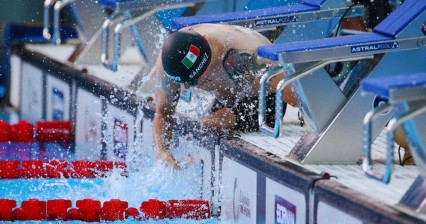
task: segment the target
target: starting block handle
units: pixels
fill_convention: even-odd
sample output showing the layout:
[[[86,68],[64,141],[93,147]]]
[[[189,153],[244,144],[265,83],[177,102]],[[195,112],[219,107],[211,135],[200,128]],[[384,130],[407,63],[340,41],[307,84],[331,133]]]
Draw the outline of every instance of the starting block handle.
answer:
[[[153,14],[156,10],[150,10],[145,12],[141,17],[140,15],[137,19],[133,19],[130,11],[126,11],[123,13],[118,13],[113,16],[105,21],[102,27],[102,48],[101,61],[104,66],[114,72],[118,70],[119,59],[121,55],[121,46],[122,32],[126,27],[130,26],[130,30],[135,41],[141,54],[147,64],[149,61],[148,55],[146,51],[141,37],[139,32],[136,27],[135,23]],[[110,25],[114,20],[124,16],[121,20],[115,27],[114,31],[113,54],[113,58],[111,63],[109,60],[109,43]]]
[[[105,68],[107,68],[113,71],[116,71],[118,66],[118,59],[113,61],[111,64],[109,61],[109,42],[110,24],[112,23],[113,19],[114,18],[109,18],[104,21],[102,28],[102,46],[101,61]],[[114,59],[118,57],[120,56],[118,54],[118,56],[114,54]],[[116,47],[114,44],[114,52],[116,52]],[[120,50],[120,46],[118,46],[118,50],[119,48]]]
[[[78,36],[81,42],[85,43],[89,39],[84,27],[83,23],[79,16],[75,3],[75,0],[71,0],[67,1],[62,1],[61,5],[59,2],[55,4],[54,19],[54,26],[53,41],[55,44],[55,38],[58,45],[61,41],[60,30],[60,10],[64,7],[68,5],[70,6],[71,16],[72,14],[74,21],[75,19],[75,27],[78,33]],[[61,9],[56,10],[57,7]]]
[[[57,0],[45,0],[44,3],[43,23],[43,36],[45,39],[50,41],[52,36],[49,30],[50,24],[50,9]]]
[[[64,0],[62,1],[57,1],[54,6],[54,18],[52,42],[53,44],[58,45],[61,43],[60,28],[60,13],[63,8],[74,3],[74,0]],[[79,20],[77,23],[80,27],[82,27]],[[78,17],[78,15],[74,15],[77,17]],[[73,10],[73,12],[77,12],[75,11]]]
[[[373,170],[373,166],[371,161],[371,148],[369,149],[364,145],[365,149],[364,153],[363,166],[364,171],[368,177],[381,181],[386,184],[389,183],[392,174],[393,164],[394,163],[393,158],[394,149],[395,133],[395,129],[401,124],[413,118],[426,112],[426,105],[413,111],[408,112],[404,114],[394,118],[390,120],[386,129],[387,131],[387,147],[386,160],[385,164],[386,166],[385,170],[385,174],[380,174]],[[377,111],[384,108],[384,106],[377,108]]]
[[[43,27],[43,36],[46,40],[51,41],[55,45],[61,44],[60,25],[60,13],[64,7],[70,5],[70,9],[72,15],[76,21],[75,22],[77,27],[78,35],[81,41],[86,42],[88,38],[84,30],[83,24],[79,17],[77,10],[74,4],[75,0],[45,0],[44,4]],[[53,19],[53,34],[51,34],[49,29],[50,27],[50,10],[53,5],[54,10]]]
[[[125,28],[130,27],[130,30],[138,48],[145,62],[149,63],[149,58],[144,46],[141,36],[136,25],[135,24],[140,21],[148,17],[161,10],[170,9],[176,9],[178,8],[194,6],[196,1],[183,1],[182,3],[178,3],[174,5],[160,5],[144,11],[141,15],[134,19],[130,10],[125,11],[121,12],[117,11],[109,18],[105,21],[102,27],[102,48],[101,61],[104,66],[114,72],[118,70],[119,59],[121,55],[121,41],[122,33]],[[110,24],[114,21],[121,18],[121,20],[115,27],[114,31],[113,54],[113,58],[111,63],[109,60],[109,48]],[[134,8],[134,10],[139,10],[141,9]]]
[[[261,76],[259,91],[259,109],[258,107],[259,113],[258,119],[259,125],[259,127],[261,131],[270,136],[278,137],[279,135],[279,129],[281,125],[277,124],[282,121],[277,122],[275,119],[275,127],[273,128],[269,127],[266,123],[266,108],[267,88],[269,80],[282,72],[284,68],[283,66],[278,66],[266,72],[262,77]],[[276,96],[276,99],[278,99],[278,96]]]
[[[327,61],[320,61],[307,68],[300,72],[296,72],[294,68],[293,64],[283,64],[283,66],[279,66],[269,71],[262,76],[260,81],[259,94],[259,115],[258,117],[260,130],[266,134],[272,136],[276,138],[280,136],[282,132],[282,124],[284,101],[283,103],[284,95],[284,90],[286,86],[295,81],[306,76],[319,69],[327,65],[339,61],[337,60],[331,60]],[[267,82],[272,78],[276,76],[281,70],[285,70],[286,76],[278,83],[276,91],[275,116],[275,123],[274,128],[269,127],[266,123],[266,104],[267,86]],[[355,57],[353,58],[347,59],[347,61],[366,59],[366,57]]]
[[[392,109],[392,105],[388,103],[383,104],[378,106],[378,107],[367,113],[364,119],[363,124],[363,169],[366,175],[371,178],[381,181],[387,184],[390,180],[392,169],[393,163],[393,159],[389,161],[387,156],[386,165],[386,174],[380,174],[373,169],[373,163],[371,154],[372,136],[372,124],[375,119],[381,114],[386,111]],[[392,149],[390,157],[393,158],[393,147]],[[389,138],[393,136],[389,136],[389,132],[388,134]],[[393,140],[392,143],[393,145]]]

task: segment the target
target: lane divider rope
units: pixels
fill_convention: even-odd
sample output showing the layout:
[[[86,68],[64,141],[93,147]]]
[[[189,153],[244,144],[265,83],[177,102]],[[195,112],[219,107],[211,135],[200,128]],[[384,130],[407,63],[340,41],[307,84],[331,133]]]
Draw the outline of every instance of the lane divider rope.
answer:
[[[35,126],[31,123],[25,120],[21,120],[17,123],[12,125],[4,121],[0,120],[0,142],[13,142],[32,143],[36,142],[45,143],[51,142],[64,143],[71,143],[73,136],[72,129],[70,121],[59,120],[45,121],[37,121]]]
[[[16,208],[17,202],[14,200],[4,199],[0,199],[0,221],[47,220],[60,220],[64,221],[73,220],[78,220],[88,222],[113,221],[124,220],[128,219],[139,220],[156,219],[154,220],[167,219],[206,219],[211,218],[210,206],[208,201],[195,199],[183,200],[176,200],[160,201],[156,199],[152,199],[142,202],[139,209],[128,206],[128,202],[117,199],[112,199],[102,203],[98,200],[90,199],[76,200],[76,207],[72,208],[72,201],[67,199],[57,199],[45,201],[41,201],[37,199],[30,199],[22,202],[21,207]]]
[[[119,172],[123,176],[128,176],[127,165],[124,161],[99,161],[77,160],[69,162],[62,160],[54,160],[46,162],[38,160],[27,160],[23,161],[11,160],[2,160],[0,163],[0,179],[34,178],[91,178],[106,177],[115,170]]]

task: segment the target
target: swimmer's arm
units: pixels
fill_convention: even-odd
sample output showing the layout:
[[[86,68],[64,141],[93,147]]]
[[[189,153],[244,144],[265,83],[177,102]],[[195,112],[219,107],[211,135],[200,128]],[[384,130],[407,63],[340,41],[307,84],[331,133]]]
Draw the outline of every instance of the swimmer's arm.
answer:
[[[218,110],[203,117],[201,124],[203,128],[206,128],[212,130],[218,130],[231,129],[235,126],[236,122],[236,117],[230,108],[223,108]]]
[[[179,168],[179,165],[172,154],[170,153],[169,149],[172,139],[172,134],[173,126],[175,121],[173,117],[177,103],[177,99],[179,99],[179,86],[175,84],[162,81],[158,87],[156,87],[155,94],[156,105],[155,114],[153,122],[153,130],[154,142],[156,149],[157,158],[163,161],[174,168]]]

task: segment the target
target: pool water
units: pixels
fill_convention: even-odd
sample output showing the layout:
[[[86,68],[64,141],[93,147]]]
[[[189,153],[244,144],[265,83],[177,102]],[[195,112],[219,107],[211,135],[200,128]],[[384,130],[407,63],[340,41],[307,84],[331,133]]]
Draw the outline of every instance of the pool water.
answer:
[[[46,201],[53,199],[71,199],[75,208],[75,201],[87,198],[103,201],[107,201],[111,199],[119,199],[128,202],[130,207],[140,208],[142,202],[151,199],[156,199],[164,201],[174,199],[200,199],[202,192],[201,186],[202,178],[201,172],[202,168],[200,163],[195,162],[183,170],[174,170],[157,161],[152,153],[136,153],[132,156],[129,156],[127,163],[129,173],[128,177],[122,176],[118,170],[113,171],[110,176],[104,178],[42,179],[0,179],[0,198],[12,199],[17,201],[17,207],[20,207],[21,201],[33,198]],[[0,160],[11,159],[18,159],[22,160],[31,159],[39,159],[43,160],[56,159],[75,160],[74,155],[56,144],[49,145],[42,150],[36,145],[9,144],[8,147],[0,147]],[[170,220],[146,220],[145,223],[218,223],[218,220],[213,218],[208,220],[188,220],[184,219]],[[179,146],[172,150],[177,159],[184,158],[187,153],[184,146]]]

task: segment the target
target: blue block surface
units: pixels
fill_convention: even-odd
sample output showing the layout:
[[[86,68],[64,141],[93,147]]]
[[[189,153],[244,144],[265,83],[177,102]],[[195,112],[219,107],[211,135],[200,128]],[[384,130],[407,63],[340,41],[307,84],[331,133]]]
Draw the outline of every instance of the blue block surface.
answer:
[[[303,0],[302,3],[313,6],[319,7],[327,0]]]
[[[328,38],[316,40],[291,43],[282,44],[280,45],[266,46],[258,48],[258,55],[271,60],[278,61],[279,54],[289,52],[295,52],[315,50],[319,49],[346,46],[346,45],[350,46],[358,44],[379,42],[384,41],[393,40],[399,32],[405,28],[410,23],[420,14],[426,10],[426,1],[411,0],[407,0],[394,12],[390,15],[377,26],[374,29],[372,33],[358,35],[338,37],[336,38]]]
[[[243,9],[237,10],[234,11],[251,10],[263,9],[267,8],[278,7],[289,5],[297,4],[301,3],[301,0],[251,0],[246,3],[245,6]],[[243,3],[245,2],[243,1],[239,0]]]
[[[410,23],[419,15],[426,10],[426,0],[406,0],[397,10],[392,13],[384,20],[378,25],[374,29],[375,32],[377,32],[394,37]]]
[[[6,87],[5,86],[1,86],[0,84],[0,98],[1,98],[5,96],[7,92],[6,91]],[[1,72],[1,67],[0,70]]]
[[[363,91],[373,93],[377,95],[385,97],[389,97],[391,89],[398,89],[424,86],[426,89],[426,72],[417,73],[404,75],[391,76],[371,78],[368,78],[362,81],[362,87]]]
[[[314,50],[326,48],[331,48],[335,47],[348,46],[365,43],[393,40],[393,38],[391,37],[375,33],[368,33],[364,34],[331,38],[318,39],[309,41],[305,41],[290,43],[279,44],[264,46],[258,48],[258,56],[269,59],[277,62],[279,58],[279,54],[291,52],[297,52]]]
[[[290,5],[286,6],[263,9],[246,11],[234,12],[200,16],[182,17],[173,19],[172,24],[172,29],[181,29],[181,28],[193,25],[205,23],[223,23],[235,21],[240,21],[259,18],[277,16],[282,15],[286,15],[294,13],[305,12],[319,10],[319,7],[316,7],[303,4],[298,4],[294,5]]]
[[[131,1],[135,2],[137,0],[98,0],[98,4],[104,7],[111,8],[115,8],[117,3],[128,2],[133,2]]]
[[[130,5],[134,3],[134,9],[139,9],[147,7],[163,6],[166,4],[172,5],[174,4],[188,2],[202,2],[203,0],[152,0],[98,0],[98,4],[102,6],[101,7],[105,8],[114,9],[116,8],[118,3],[127,3]]]
[[[182,16],[182,15],[187,9],[187,7],[183,8],[168,10],[164,10],[160,11],[155,14],[156,17],[162,24],[166,29],[171,29],[171,27],[172,19],[175,18]]]

